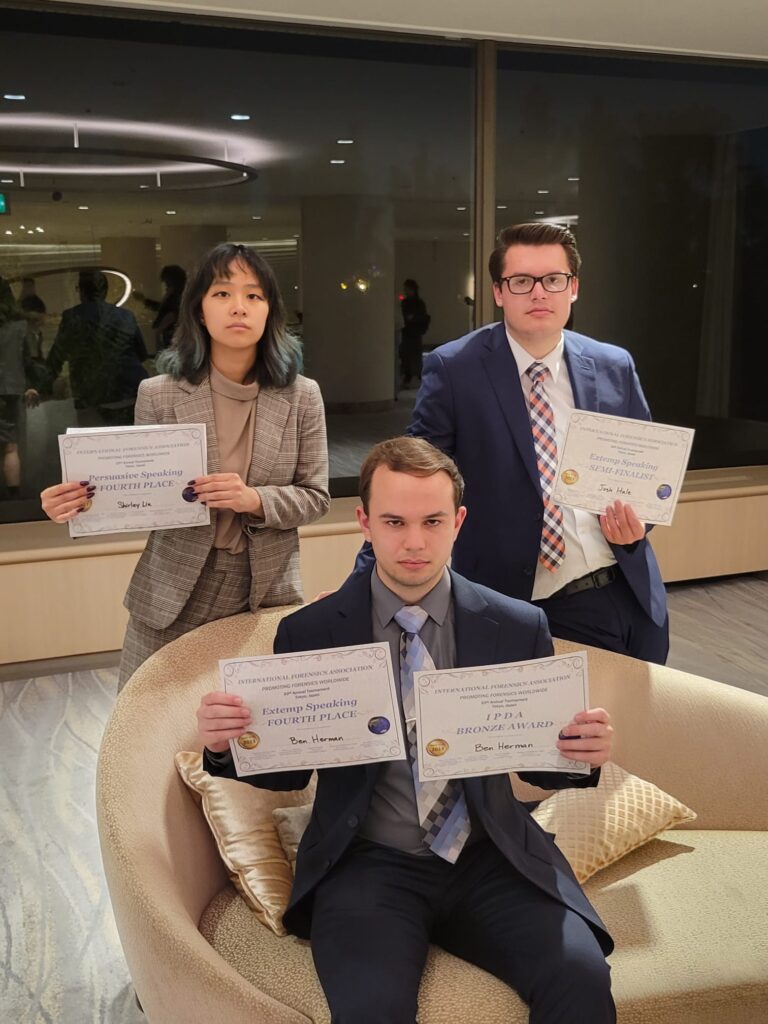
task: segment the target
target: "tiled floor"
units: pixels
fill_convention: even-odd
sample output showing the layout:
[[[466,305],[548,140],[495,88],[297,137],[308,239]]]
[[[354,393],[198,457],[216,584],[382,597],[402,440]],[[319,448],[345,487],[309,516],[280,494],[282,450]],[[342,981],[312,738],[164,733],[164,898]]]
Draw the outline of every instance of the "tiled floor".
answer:
[[[18,1024],[140,1024],[145,1019],[137,1009],[113,920],[100,861],[95,821],[94,782],[98,745],[116,693],[116,671],[101,667],[76,672],[0,682],[0,748],[3,766],[0,793],[0,1022]],[[672,637],[671,665],[768,695],[768,640],[767,636],[768,572],[751,576],[670,587]]]

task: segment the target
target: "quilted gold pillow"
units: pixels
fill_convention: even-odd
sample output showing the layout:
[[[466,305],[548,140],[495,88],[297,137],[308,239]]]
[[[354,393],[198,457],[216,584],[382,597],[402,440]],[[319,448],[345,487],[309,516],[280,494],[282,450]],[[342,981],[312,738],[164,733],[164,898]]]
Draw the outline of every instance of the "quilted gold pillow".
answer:
[[[602,766],[598,787],[561,790],[541,803],[531,815],[546,831],[555,833],[557,844],[571,865],[578,880],[583,882],[597,872],[653,838],[663,831],[696,818],[695,812],[651,783],[632,775],[615,764],[609,762]]]
[[[211,776],[202,768],[202,754],[183,751],[176,754],[175,760],[180,776],[199,801],[231,880],[261,922],[278,935],[286,935],[281,919],[289,899],[293,881],[292,870],[281,843],[272,816],[272,810],[276,803],[311,804],[314,798],[315,780],[304,791],[272,793],[238,781]]]

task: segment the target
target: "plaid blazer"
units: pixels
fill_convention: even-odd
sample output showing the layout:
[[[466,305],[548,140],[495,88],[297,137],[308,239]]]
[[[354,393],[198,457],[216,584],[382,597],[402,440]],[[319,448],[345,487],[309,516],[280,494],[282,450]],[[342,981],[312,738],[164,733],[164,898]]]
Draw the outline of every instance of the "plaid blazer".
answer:
[[[319,519],[329,509],[328,462],[324,409],[318,383],[299,375],[292,384],[282,388],[263,387],[258,394],[252,460],[246,483],[258,488],[263,506],[263,520],[243,515],[251,566],[250,608],[302,603],[297,527]],[[132,615],[154,628],[166,628],[176,619],[193,590],[214,541],[216,510],[211,508],[211,525],[152,532],[128,588],[124,603]],[[207,430],[207,473],[220,472],[217,440],[209,377],[197,385],[162,374],[140,383],[135,410],[135,424],[205,423]]]

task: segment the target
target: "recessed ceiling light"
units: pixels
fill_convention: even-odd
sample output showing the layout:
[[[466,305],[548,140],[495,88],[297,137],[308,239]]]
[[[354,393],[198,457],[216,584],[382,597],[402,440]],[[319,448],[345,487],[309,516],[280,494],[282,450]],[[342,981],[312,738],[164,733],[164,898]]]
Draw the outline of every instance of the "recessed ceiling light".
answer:
[[[86,211],[90,208],[86,205],[78,205],[78,210],[82,211]]]
[[[140,183],[139,188],[143,190],[145,189],[149,189],[151,187],[147,184],[141,184]]]
[[[498,210],[505,210],[508,208],[507,205],[500,204],[495,208]]]
[[[0,179],[0,183],[5,184],[11,184],[13,183],[13,179]]]
[[[293,238],[297,239],[301,236],[299,234],[295,234],[294,233]]]
[[[469,237],[469,232],[463,232],[463,237]]]
[[[6,235],[12,235],[12,230],[8,229],[5,232]]]
[[[167,215],[176,215],[177,211],[175,210],[167,210],[165,211]]]
[[[22,94],[14,94],[8,93],[3,96],[4,100],[15,101],[26,101],[26,95]]]
[[[537,210],[533,213],[537,216],[543,216],[545,212],[546,211],[541,210]]]
[[[246,121],[250,120],[250,115],[246,114],[235,113],[230,115],[230,119],[236,121]]]
[[[567,180],[570,182],[579,182],[581,178],[577,177],[569,177]]]
[[[33,235],[35,232],[31,229],[27,229],[27,233]]]
[[[457,205],[456,210],[460,212],[466,211],[467,207],[465,206],[458,206]]]
[[[25,225],[20,225],[20,230],[24,231],[25,229],[26,231]]]
[[[343,159],[331,159],[329,164],[336,165],[341,165],[345,164],[345,160]]]
[[[39,233],[44,233],[44,229],[42,227],[38,226],[34,229]]]
[[[258,221],[262,219],[261,215],[252,215],[252,217],[251,219],[255,221]]]
[[[539,189],[541,190],[537,190],[537,194],[541,195],[545,195],[549,194],[549,190]]]
[[[347,139],[341,138],[343,139],[338,139],[336,140],[337,144],[344,145],[349,145],[354,144],[354,140],[352,139]]]

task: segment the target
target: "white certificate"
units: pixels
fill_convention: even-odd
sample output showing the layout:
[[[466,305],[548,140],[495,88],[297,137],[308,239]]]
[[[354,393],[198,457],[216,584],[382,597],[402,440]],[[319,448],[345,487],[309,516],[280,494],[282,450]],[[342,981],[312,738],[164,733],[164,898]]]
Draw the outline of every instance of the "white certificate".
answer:
[[[592,769],[586,762],[569,760],[561,755],[556,746],[560,730],[578,712],[588,708],[587,652],[499,665],[414,673],[415,684],[418,767],[420,780],[468,777],[514,771],[544,771],[588,774]]]
[[[552,498],[554,503],[602,514],[608,504],[618,499],[632,507],[641,521],[670,526],[688,463],[694,434],[693,429],[578,410],[573,410],[559,458]]]
[[[240,695],[253,716],[249,730],[229,743],[238,777],[290,769],[333,767],[404,759],[406,754],[395,682],[387,642],[323,650],[220,661],[219,666],[224,691]]]
[[[69,522],[70,536],[74,537],[145,530],[167,529],[210,524],[210,510],[196,499],[188,481],[207,473],[206,424],[174,424],[114,428],[72,429],[58,437],[63,481],[88,481],[96,487],[93,498],[85,502],[85,510]]]

